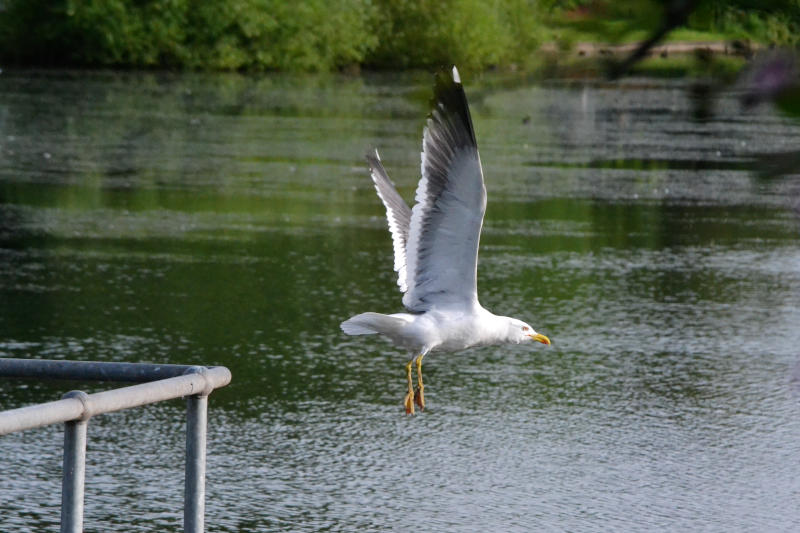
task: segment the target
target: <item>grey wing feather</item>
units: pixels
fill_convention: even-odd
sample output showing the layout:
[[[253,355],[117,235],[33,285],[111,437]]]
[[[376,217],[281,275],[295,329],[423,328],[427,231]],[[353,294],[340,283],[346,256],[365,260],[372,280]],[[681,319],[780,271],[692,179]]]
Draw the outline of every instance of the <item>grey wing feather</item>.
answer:
[[[393,240],[394,260],[394,269],[398,274],[397,283],[403,293],[407,291],[407,266],[406,252],[411,215],[411,210],[399,194],[387,174],[380,160],[378,152],[374,149],[374,153],[367,153],[366,158],[370,166],[372,178],[378,195],[386,208],[388,225]]]
[[[477,303],[477,264],[478,246],[486,204],[486,193],[477,145],[465,94],[454,66],[452,73],[444,72],[437,75],[432,111],[423,135],[422,174],[416,193],[416,203],[412,210],[406,249],[407,289],[402,303],[411,311],[422,312],[434,306],[469,306]]]

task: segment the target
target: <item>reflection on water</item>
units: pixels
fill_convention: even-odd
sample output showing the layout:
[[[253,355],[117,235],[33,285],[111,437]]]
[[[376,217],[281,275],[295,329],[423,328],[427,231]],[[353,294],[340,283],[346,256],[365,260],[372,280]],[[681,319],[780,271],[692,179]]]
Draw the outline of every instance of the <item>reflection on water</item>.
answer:
[[[748,172],[756,153],[795,146],[800,129],[765,109],[743,114],[732,96],[721,96],[714,120],[693,123],[684,86],[672,83],[520,86],[490,77],[467,82],[490,194],[479,271],[482,302],[489,310],[526,319],[553,340],[551,348],[498,347],[434,356],[427,362],[427,412],[412,418],[402,415],[404,355],[378,340],[341,335],[338,322],[358,311],[398,312],[401,303],[391,270],[391,243],[361,155],[376,145],[402,194],[411,199],[417,178],[420,134],[431,84],[428,76],[302,77],[212,75],[2,73],[0,88],[0,345],[1,356],[220,364],[232,368],[234,381],[211,397],[207,523],[215,531],[298,531],[418,528],[443,531],[614,530],[791,530],[799,527],[800,421],[792,379],[800,354],[800,251],[797,219],[787,207],[798,190],[793,180],[757,181]],[[90,425],[86,505],[86,529],[171,530],[181,527],[183,404],[173,403],[95,418]],[[53,427],[0,438],[0,530],[36,531],[58,523],[61,428]],[[56,398],[75,384],[2,383],[0,409]]]

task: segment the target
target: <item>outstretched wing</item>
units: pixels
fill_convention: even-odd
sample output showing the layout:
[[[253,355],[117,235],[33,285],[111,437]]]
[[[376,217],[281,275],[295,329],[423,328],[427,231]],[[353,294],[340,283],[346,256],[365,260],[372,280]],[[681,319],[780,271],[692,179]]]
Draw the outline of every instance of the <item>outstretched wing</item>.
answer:
[[[406,252],[411,214],[411,210],[399,194],[387,174],[380,160],[378,151],[374,149],[374,154],[367,153],[366,158],[370,166],[372,178],[378,195],[386,208],[388,224],[392,237],[394,253],[394,269],[398,274],[397,284],[402,292],[407,292],[407,265]]]
[[[411,311],[421,312],[436,306],[469,306],[477,303],[477,259],[479,239],[486,205],[486,193],[477,145],[466,98],[457,70],[454,66],[451,72],[440,72],[436,78],[432,111],[424,131],[421,170],[422,176],[416,192],[416,203],[412,209],[406,248],[407,290],[403,298],[403,305]]]

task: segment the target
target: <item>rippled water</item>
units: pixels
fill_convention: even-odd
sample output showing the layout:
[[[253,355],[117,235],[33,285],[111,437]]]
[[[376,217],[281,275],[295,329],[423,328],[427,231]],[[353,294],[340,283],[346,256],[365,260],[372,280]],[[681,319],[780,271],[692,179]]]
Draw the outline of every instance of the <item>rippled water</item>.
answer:
[[[711,120],[694,121],[687,85],[671,82],[531,84],[496,76],[465,79],[490,194],[478,272],[482,303],[491,310],[525,319],[553,340],[552,347],[494,347],[426,358],[427,411],[412,418],[402,414],[405,356],[378,339],[345,337],[338,322],[361,311],[399,312],[388,233],[361,156],[377,145],[403,196],[412,198],[431,78],[425,75],[334,77],[5,72],[0,77],[0,356],[222,364],[233,370],[233,384],[211,396],[206,520],[210,531],[428,530],[433,531],[790,531],[800,528],[800,411],[796,385],[800,355],[800,224],[790,207],[798,195],[795,179],[759,180],[751,170],[756,154],[796,148],[800,127],[765,108],[743,112],[731,92],[718,95]],[[86,530],[162,531],[180,529],[182,517],[183,405],[177,402],[94,418],[90,423],[86,502]],[[49,427],[0,438],[0,530],[37,531],[59,523],[61,428]],[[2,381],[0,409],[51,400],[72,387],[100,390],[107,385]]]

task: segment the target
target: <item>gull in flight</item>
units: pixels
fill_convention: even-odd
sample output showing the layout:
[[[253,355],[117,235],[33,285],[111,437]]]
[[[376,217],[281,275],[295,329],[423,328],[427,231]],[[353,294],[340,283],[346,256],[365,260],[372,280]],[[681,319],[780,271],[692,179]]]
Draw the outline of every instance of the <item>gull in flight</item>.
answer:
[[[402,302],[408,312],[389,315],[371,312],[355,315],[340,325],[347,335],[380,334],[412,354],[405,367],[409,388],[404,400],[405,412],[413,415],[415,403],[421,410],[425,407],[422,362],[427,353],[439,351],[452,352],[475,346],[509,343],[516,344],[536,341],[550,345],[550,340],[521,320],[493,314],[479,304],[477,292],[477,260],[480,234],[486,205],[486,192],[476,140],[465,94],[457,70],[454,66],[451,72],[443,71],[437,74],[431,113],[423,134],[421,177],[416,192],[416,204],[410,209],[389,179],[376,150],[366,156],[376,190],[385,207],[394,250],[394,269],[398,275],[397,283],[403,295]],[[416,390],[412,380],[412,367],[415,363],[417,373]]]

